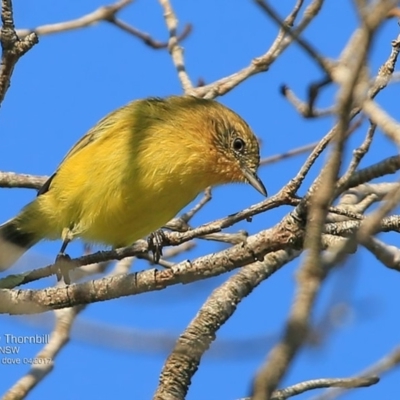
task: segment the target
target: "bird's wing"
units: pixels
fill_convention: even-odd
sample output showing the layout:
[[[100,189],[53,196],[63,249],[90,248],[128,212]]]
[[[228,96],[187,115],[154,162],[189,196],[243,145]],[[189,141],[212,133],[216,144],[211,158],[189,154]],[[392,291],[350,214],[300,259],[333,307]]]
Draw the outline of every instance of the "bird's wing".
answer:
[[[65,161],[84,148],[94,142],[99,138],[106,132],[107,132],[110,125],[114,124],[115,120],[113,117],[123,109],[127,107],[123,107],[112,112],[105,117],[101,120],[92,128],[73,146],[65,156],[59,165],[56,171],[44,184],[38,191],[37,196],[39,196],[45,193],[50,189],[51,183],[58,171],[61,167]]]
[[[119,109],[109,114],[105,117],[92,128],[77,142],[75,144],[69,151],[65,156],[59,165],[58,170],[65,161],[72,156],[87,146],[91,143],[95,141],[103,135],[105,131],[107,131],[110,124],[114,124],[115,121],[113,117],[117,112],[118,114],[121,109]]]

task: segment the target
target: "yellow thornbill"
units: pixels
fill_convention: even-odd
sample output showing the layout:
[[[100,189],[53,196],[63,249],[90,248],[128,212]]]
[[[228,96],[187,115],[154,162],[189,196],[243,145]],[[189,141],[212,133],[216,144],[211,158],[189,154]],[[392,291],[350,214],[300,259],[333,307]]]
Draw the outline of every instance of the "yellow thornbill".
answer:
[[[64,239],[62,251],[70,240],[79,237],[88,242],[101,243],[115,247],[127,246],[164,225],[207,187],[234,182],[248,182],[263,195],[267,195],[266,189],[256,174],[259,163],[259,148],[258,141],[245,121],[237,114],[214,100],[175,96],[164,99],[152,98],[135,101],[109,114],[76,143],[66,156],[56,171],[40,190],[36,199],[23,208],[20,214],[0,226],[0,270],[8,269],[27,249],[43,239]]]

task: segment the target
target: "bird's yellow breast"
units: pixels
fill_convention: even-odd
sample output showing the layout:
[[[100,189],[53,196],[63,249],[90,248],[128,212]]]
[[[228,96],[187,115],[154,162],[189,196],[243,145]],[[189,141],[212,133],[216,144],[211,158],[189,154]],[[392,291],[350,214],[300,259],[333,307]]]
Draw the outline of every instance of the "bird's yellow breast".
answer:
[[[58,238],[64,228],[69,227],[78,236],[87,241],[103,243],[114,246],[125,246],[159,228],[166,223],[208,186],[215,183],[215,177],[205,172],[203,167],[204,151],[200,151],[172,136],[174,132],[166,132],[159,129],[147,130],[145,136],[141,130],[135,130],[128,121],[119,120],[113,128],[64,160],[54,178],[48,192],[38,197],[40,212],[51,229],[47,234],[47,238]]]

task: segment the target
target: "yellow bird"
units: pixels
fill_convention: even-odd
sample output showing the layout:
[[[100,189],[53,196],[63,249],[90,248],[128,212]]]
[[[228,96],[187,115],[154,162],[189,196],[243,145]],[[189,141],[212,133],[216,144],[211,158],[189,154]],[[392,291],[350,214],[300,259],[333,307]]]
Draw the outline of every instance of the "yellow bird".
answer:
[[[173,96],[165,99],[155,98],[134,101],[108,115],[76,143],[63,160],[56,171],[39,191],[37,198],[22,209],[18,215],[0,226],[0,270],[8,269],[27,249],[43,239],[64,239],[62,251],[70,240],[79,237],[88,242],[100,243],[116,247],[127,246],[163,226],[207,187],[234,182],[248,182],[266,197],[266,189],[256,173],[260,159],[258,142],[247,123],[236,113],[216,101],[190,97]]]

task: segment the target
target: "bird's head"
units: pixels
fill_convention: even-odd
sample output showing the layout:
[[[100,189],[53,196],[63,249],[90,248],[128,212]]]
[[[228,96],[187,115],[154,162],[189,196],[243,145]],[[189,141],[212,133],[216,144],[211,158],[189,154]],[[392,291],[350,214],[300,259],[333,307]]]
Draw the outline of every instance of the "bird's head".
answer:
[[[248,182],[263,195],[267,197],[267,192],[262,182],[257,175],[260,159],[258,140],[247,123],[237,114],[225,106],[213,100],[198,98],[191,96],[172,96],[164,100],[160,99],[153,99],[145,103],[149,116],[148,120],[155,126],[154,130],[157,134],[157,149],[162,148],[169,151],[162,155],[163,159],[170,158],[169,168],[176,167],[185,175],[195,177],[199,187],[235,182]],[[171,137],[173,137],[176,146],[172,146]],[[167,134],[161,136],[160,131]]]
[[[213,101],[213,104],[208,113],[210,138],[212,145],[210,148],[210,152],[214,153],[214,164],[213,168],[225,179],[231,182],[246,182],[250,184],[263,195],[267,197],[267,190],[257,174],[257,170],[260,162],[260,155],[259,142],[249,126],[239,115],[219,103]]]

